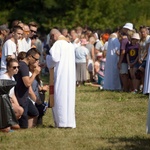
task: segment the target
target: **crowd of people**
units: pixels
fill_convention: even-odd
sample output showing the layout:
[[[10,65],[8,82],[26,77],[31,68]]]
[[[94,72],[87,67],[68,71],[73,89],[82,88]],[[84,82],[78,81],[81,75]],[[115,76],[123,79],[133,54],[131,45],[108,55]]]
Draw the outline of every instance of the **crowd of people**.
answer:
[[[135,29],[132,23],[126,23],[123,27],[118,27],[112,31],[108,29],[104,31],[100,30],[96,30],[94,31],[87,26],[83,28],[79,26],[71,30],[55,28],[50,31],[46,36],[41,38],[38,34],[38,24],[34,22],[31,22],[27,24],[15,19],[12,24],[10,29],[6,24],[0,25],[0,80],[11,80],[16,82],[16,84],[9,92],[9,98],[15,115],[17,120],[6,125],[0,124],[0,130],[4,132],[9,132],[14,129],[25,128],[31,128],[37,126],[38,124],[42,124],[42,118],[48,105],[44,103],[43,95],[49,90],[49,85],[43,85],[39,75],[49,74],[50,69],[54,68],[54,106],[52,109],[55,127],[62,128],[76,128],[75,111],[75,90],[82,85],[86,85],[98,87],[100,89],[115,91],[131,92],[136,94],[140,92],[145,94],[150,93],[149,82],[149,63],[150,59],[149,48],[150,38],[148,26],[142,26],[138,29]],[[4,98],[0,94],[0,101]],[[6,116],[0,116],[4,118]]]

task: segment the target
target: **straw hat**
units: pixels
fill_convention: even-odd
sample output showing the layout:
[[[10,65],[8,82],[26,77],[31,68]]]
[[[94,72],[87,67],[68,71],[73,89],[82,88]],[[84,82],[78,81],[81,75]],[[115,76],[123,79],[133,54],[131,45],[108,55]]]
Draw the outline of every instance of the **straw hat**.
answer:
[[[135,39],[140,40],[140,37],[138,33],[134,33],[132,37],[132,39]]]

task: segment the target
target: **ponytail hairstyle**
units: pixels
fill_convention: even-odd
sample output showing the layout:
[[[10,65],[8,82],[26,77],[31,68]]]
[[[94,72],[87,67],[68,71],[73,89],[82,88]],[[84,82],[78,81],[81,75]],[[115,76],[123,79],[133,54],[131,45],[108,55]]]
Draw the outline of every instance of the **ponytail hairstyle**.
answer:
[[[18,54],[17,59],[19,61],[23,60],[26,56],[26,52],[22,51]]]
[[[7,71],[10,66],[11,68],[11,64],[14,62],[18,63],[18,60],[14,58],[9,57],[6,59],[7,65],[6,63]]]

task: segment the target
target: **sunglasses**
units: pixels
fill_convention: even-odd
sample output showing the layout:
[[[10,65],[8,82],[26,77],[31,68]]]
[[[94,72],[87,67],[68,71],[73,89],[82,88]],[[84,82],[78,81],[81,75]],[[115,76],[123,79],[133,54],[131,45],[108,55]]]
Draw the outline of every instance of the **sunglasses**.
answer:
[[[36,33],[37,33],[37,31],[31,30],[29,31]]]
[[[40,60],[31,55],[34,60],[35,58],[35,62],[36,61]]]
[[[24,33],[29,34],[31,32],[29,31],[24,31]]]
[[[12,67],[15,71],[15,69],[19,69],[19,66],[14,66]]]

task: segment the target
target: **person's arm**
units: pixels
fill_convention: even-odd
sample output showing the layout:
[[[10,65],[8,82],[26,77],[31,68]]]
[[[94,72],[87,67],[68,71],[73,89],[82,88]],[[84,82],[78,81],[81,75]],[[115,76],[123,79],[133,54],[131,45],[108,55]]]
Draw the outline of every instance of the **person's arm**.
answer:
[[[17,105],[19,106],[18,100],[17,99],[14,93],[11,97],[12,102]]]
[[[42,103],[37,97],[34,92],[32,88],[32,86],[30,86],[29,89],[29,96],[32,100],[38,104],[41,104]]]
[[[142,61],[145,59],[148,53],[148,51],[150,43],[147,43],[146,46],[146,50],[142,59]]]
[[[98,41],[95,46],[95,52],[96,54],[101,51],[101,45],[100,41]]]
[[[54,68],[59,61],[60,61],[61,51],[61,45],[59,44],[63,44],[57,41],[53,44],[53,45],[49,51],[50,55],[47,55],[46,58],[46,62],[48,69],[53,68]]]
[[[127,62],[130,67],[129,55],[128,53],[127,55]]]
[[[119,59],[118,65],[118,69],[122,68],[121,67],[121,64],[123,60],[125,54],[125,50],[121,50],[121,53]]]
[[[88,65],[88,55],[86,55],[86,68]]]
[[[48,91],[49,87],[48,85],[43,85],[45,86],[39,86],[39,91],[46,91],[44,92]]]
[[[91,59],[92,57],[93,62],[95,62],[95,53],[94,46],[92,46],[91,55]]]
[[[32,84],[36,76],[40,73],[41,69],[41,67],[37,66],[35,67],[37,68],[35,68],[33,73],[31,77],[28,76],[22,77],[22,79],[26,87],[30,87]]]
[[[136,64],[138,61],[139,59],[138,55],[133,63],[134,64]]]
[[[95,74],[99,72],[100,68],[100,64],[96,61],[94,64],[94,72]]]

